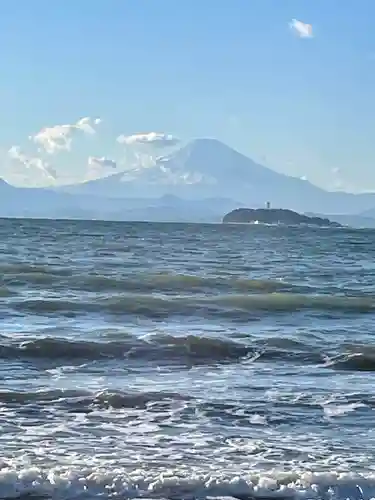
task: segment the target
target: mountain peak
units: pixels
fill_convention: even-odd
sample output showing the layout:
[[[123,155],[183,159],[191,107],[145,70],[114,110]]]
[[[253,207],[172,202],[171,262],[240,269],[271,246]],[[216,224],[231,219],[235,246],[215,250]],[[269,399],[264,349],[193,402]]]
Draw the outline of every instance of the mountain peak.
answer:
[[[231,149],[230,147],[223,143],[219,140],[215,138],[207,137],[203,137],[201,138],[196,138],[191,140],[188,144],[192,146],[205,146],[220,147],[224,147],[227,149]]]
[[[241,182],[248,181],[251,176],[251,181],[261,178],[267,181],[269,177],[278,178],[283,177],[283,175],[275,172],[266,167],[260,165],[236,150],[216,139],[212,138],[198,138],[193,140],[179,150],[169,155],[169,164],[184,170],[191,172],[198,172],[225,184],[229,181],[231,183],[236,179]]]
[[[213,154],[217,155],[226,152],[226,154],[241,154],[229,146],[214,138],[196,138],[189,142],[182,150],[186,149],[197,154]]]

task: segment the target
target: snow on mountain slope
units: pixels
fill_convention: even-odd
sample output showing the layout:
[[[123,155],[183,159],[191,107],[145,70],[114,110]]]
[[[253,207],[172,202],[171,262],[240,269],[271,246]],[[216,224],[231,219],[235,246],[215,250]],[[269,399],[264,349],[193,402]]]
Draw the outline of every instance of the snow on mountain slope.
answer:
[[[77,194],[89,194],[115,198],[156,198],[168,194],[187,199],[228,198],[245,204],[250,207],[263,206],[267,200],[274,207],[281,207],[299,211],[317,211],[325,213],[356,213],[375,206],[375,195],[371,194],[357,195],[340,192],[328,192],[304,180],[279,173],[261,165],[217,140],[213,139],[196,139],[169,155],[157,157],[145,165],[140,165],[107,177],[71,186],[60,187],[59,190]]]
[[[159,156],[146,167],[141,165],[107,177],[71,186],[66,186],[63,190],[85,191],[96,192],[108,189],[112,190],[116,185],[120,185],[122,193],[131,185],[141,187],[163,186],[162,191],[171,192],[170,187],[174,186],[177,191],[183,186],[189,187],[187,191],[204,186],[209,190],[224,196],[228,185],[237,187],[246,183],[254,184],[279,181],[290,178],[260,165],[215,139],[197,139],[192,141],[184,147],[166,156]]]

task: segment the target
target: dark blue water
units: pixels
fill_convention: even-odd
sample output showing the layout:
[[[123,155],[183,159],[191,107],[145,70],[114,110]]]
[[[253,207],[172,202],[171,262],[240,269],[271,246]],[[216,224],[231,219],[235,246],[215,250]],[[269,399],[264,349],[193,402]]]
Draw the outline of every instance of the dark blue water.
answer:
[[[0,378],[0,498],[67,498],[159,498],[184,499],[231,496],[236,498],[263,497],[341,499],[375,497],[375,441],[374,436],[375,376],[375,232],[361,230],[242,226],[17,220],[0,220]]]

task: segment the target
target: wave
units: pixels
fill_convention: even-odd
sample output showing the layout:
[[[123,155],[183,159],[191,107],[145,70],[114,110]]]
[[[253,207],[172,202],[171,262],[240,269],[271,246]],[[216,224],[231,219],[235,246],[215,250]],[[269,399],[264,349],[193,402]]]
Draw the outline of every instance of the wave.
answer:
[[[175,401],[187,401],[191,399],[190,397],[176,393],[161,391],[147,392],[127,391],[129,392],[104,390],[100,392],[94,393],[85,390],[71,389],[53,389],[49,390],[41,390],[33,392],[28,391],[6,390],[0,390],[0,403],[12,406],[19,405],[23,406],[32,405],[41,405],[44,407],[50,405],[55,408],[62,407],[77,410],[81,409],[89,411],[94,408],[112,408],[116,409],[125,408],[146,408],[149,404],[164,403]]]
[[[160,296],[144,294],[120,294],[105,298],[98,298],[94,301],[51,299],[33,299],[12,301],[11,307],[19,312],[45,315],[60,314],[69,316],[81,314],[88,314],[135,315],[153,319],[162,319],[173,316],[200,316],[206,318],[249,319],[249,313],[260,314],[265,312],[280,313],[286,313],[306,311],[319,311],[344,314],[363,313],[370,313],[375,311],[375,300],[370,297],[358,297],[323,295],[308,295],[278,292],[273,293],[245,294],[233,294],[209,296],[203,295],[198,297],[188,295]]]
[[[126,410],[121,412],[122,426],[137,417],[143,421],[153,421],[156,415],[159,424],[175,425],[177,422],[184,426],[196,425],[198,421],[216,423],[218,422],[235,433],[242,429],[248,432],[250,427],[261,426],[269,431],[281,425],[296,425],[299,417],[290,414],[290,406],[298,405],[299,411],[313,409],[324,413],[325,417],[332,419],[345,416],[360,409],[374,408],[374,402],[369,395],[356,394],[340,398],[323,398],[302,395],[296,400],[295,396],[272,395],[272,409],[259,399],[245,402],[234,399],[223,400],[219,397],[206,399],[196,396],[164,390],[115,390],[106,388],[96,392],[82,389],[47,389],[34,391],[12,390],[0,390],[0,402],[5,412],[11,411],[14,418],[30,415],[43,426],[45,422],[46,412],[58,419],[65,419],[71,415],[94,414],[106,419],[110,415],[118,415],[117,411]]]
[[[162,499],[180,500],[188,498],[193,499],[201,499],[230,497],[240,500],[296,499],[331,500],[369,500],[375,496],[375,475],[364,475],[352,473],[328,472],[308,472],[297,470],[291,472],[261,471],[229,473],[196,470],[189,473],[186,469],[155,470],[146,468],[140,468],[129,470],[119,467],[107,468],[103,467],[75,469],[64,466],[47,469],[41,467],[19,468],[4,460],[0,473],[0,495],[3,500],[18,499],[36,499],[46,498],[60,500],[127,498]]]
[[[2,262],[0,265],[0,272],[3,278],[9,275],[15,278],[19,277],[20,279],[24,276],[43,275],[48,275],[57,277],[70,276],[72,272],[71,268],[65,267],[60,267],[48,265],[41,265],[29,264],[25,262],[7,263]]]
[[[343,351],[335,356],[326,358],[326,366],[329,366],[337,370],[346,371],[362,371],[371,372],[375,371],[375,346],[364,344],[360,344],[344,343],[341,347]]]
[[[258,279],[224,278],[214,277],[208,277],[193,275],[164,273],[152,274],[143,274],[139,273],[135,278],[129,277],[122,279],[100,275],[82,276],[80,280],[72,284],[73,288],[76,286],[81,290],[97,292],[98,291],[108,291],[147,292],[203,292],[213,290],[226,290],[256,292],[269,292],[285,290],[293,290],[295,286],[278,280]]]
[[[158,293],[170,294],[174,293],[195,294],[270,294],[279,293],[296,295],[318,293],[322,291],[318,286],[305,283],[293,283],[282,280],[284,279],[248,278],[224,274],[213,276],[201,276],[193,274],[173,273],[154,273],[138,272],[127,275],[95,273],[77,273],[73,269],[44,266],[16,265],[0,266],[0,273],[3,269],[3,279],[13,287],[22,286],[42,285],[53,290],[55,288],[78,292],[99,293],[149,294]],[[343,289],[332,284],[328,287],[330,292],[350,296],[357,293],[357,289],[347,287]],[[360,276],[368,276],[368,271],[363,273],[359,270],[352,271],[346,268],[342,273],[346,276],[353,274]],[[311,270],[310,278],[321,276],[321,272],[316,274]],[[334,271],[339,276],[340,270]]]
[[[186,337],[176,337],[168,335],[161,335],[145,338],[138,338],[131,336],[126,337],[121,341],[102,342],[86,341],[76,341],[60,338],[40,338],[14,343],[0,344],[0,357],[4,359],[23,358],[38,358],[54,360],[80,360],[91,361],[103,359],[133,359],[148,360],[181,361],[185,359],[191,362],[210,362],[239,359],[253,353],[254,349],[250,346],[230,340],[210,338],[191,335]]]
[[[170,364],[176,363],[180,365],[212,364],[241,361],[251,362],[280,360],[298,363],[307,363],[316,364],[323,363],[323,356],[319,351],[309,346],[291,339],[277,340],[273,337],[267,340],[262,339],[252,342],[244,342],[230,339],[195,335],[181,336],[174,336],[165,334],[151,335],[140,338],[122,334],[121,340],[103,341],[84,341],[45,337],[15,342],[7,342],[3,340],[0,344],[0,359],[36,359],[55,361],[73,360],[80,361],[111,360],[110,359],[134,361],[155,361]]]
[[[257,339],[246,337],[240,340],[200,335],[177,336],[166,334],[150,334],[142,337],[138,337],[120,332],[118,341],[113,333],[109,340],[90,341],[51,337],[43,337],[14,341],[5,336],[0,336],[0,359],[9,360],[27,360],[77,363],[86,362],[118,360],[133,362],[155,362],[173,365],[186,366],[218,364],[238,362],[244,363],[271,362],[281,361],[296,364],[308,364],[337,370],[358,371],[375,371],[375,348],[370,345],[358,345],[349,347],[344,344],[335,347],[336,354],[327,351],[331,347],[286,337],[272,337]]]
[[[326,365],[333,368],[337,370],[348,371],[358,371],[375,372],[375,356],[367,353],[349,353],[340,355],[332,359],[328,359]]]
[[[146,273],[138,272],[134,275],[117,276],[108,274],[93,273],[89,274],[75,273],[73,269],[44,266],[35,266],[23,264],[0,266],[3,279],[12,280],[12,284],[20,283],[54,285],[70,289],[91,292],[133,292],[137,293],[166,292],[205,292],[214,290],[240,292],[267,292],[300,290],[301,289],[307,290],[310,288],[291,284],[275,279],[249,279],[237,277],[200,276],[191,274],[157,273]]]

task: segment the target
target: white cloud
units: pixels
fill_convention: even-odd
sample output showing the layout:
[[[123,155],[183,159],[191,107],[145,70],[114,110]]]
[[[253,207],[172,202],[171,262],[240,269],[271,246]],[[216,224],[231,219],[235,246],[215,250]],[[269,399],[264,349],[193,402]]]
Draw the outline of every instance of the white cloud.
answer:
[[[146,153],[142,153],[136,152],[134,154],[135,160],[133,164],[133,167],[138,168],[151,168],[155,166],[156,164],[156,160],[154,156]]]
[[[178,138],[170,134],[153,132],[130,135],[121,135],[117,138],[117,142],[129,147],[125,148],[126,162],[127,165],[126,170],[135,175],[135,171],[139,173],[145,169],[152,169],[156,166],[158,157],[155,153],[156,148],[157,149],[174,146],[181,142]]]
[[[18,146],[13,146],[8,150],[8,154],[11,160],[23,166],[27,169],[32,169],[34,168],[40,170],[43,174],[52,179],[56,180],[57,175],[55,169],[53,169],[49,163],[38,157],[29,156],[21,152],[20,147]]]
[[[88,159],[88,164],[90,167],[97,168],[110,168],[114,169],[118,166],[117,165],[116,161],[103,157],[94,157],[90,156]]]
[[[129,136],[121,135],[117,138],[117,142],[130,146],[133,145],[146,145],[158,147],[162,147],[171,146],[175,145],[179,143],[179,139],[174,136],[170,134],[161,133],[153,132],[148,132],[150,133],[145,133],[130,135]]]
[[[303,38],[311,38],[313,37],[312,26],[311,24],[307,24],[295,19],[293,19],[290,24],[291,29],[300,37]]]
[[[97,130],[94,128],[102,122],[99,118],[95,119],[86,117],[79,120],[74,124],[57,125],[52,127],[46,127],[33,136],[29,136],[29,139],[33,141],[49,154],[53,154],[62,150],[70,151],[73,137],[76,133],[82,132],[86,134],[95,134]]]
[[[93,127],[98,125],[102,122],[100,118],[93,119],[89,117],[85,117],[77,121],[75,125],[76,128],[90,134],[95,134],[96,132],[95,128]]]

